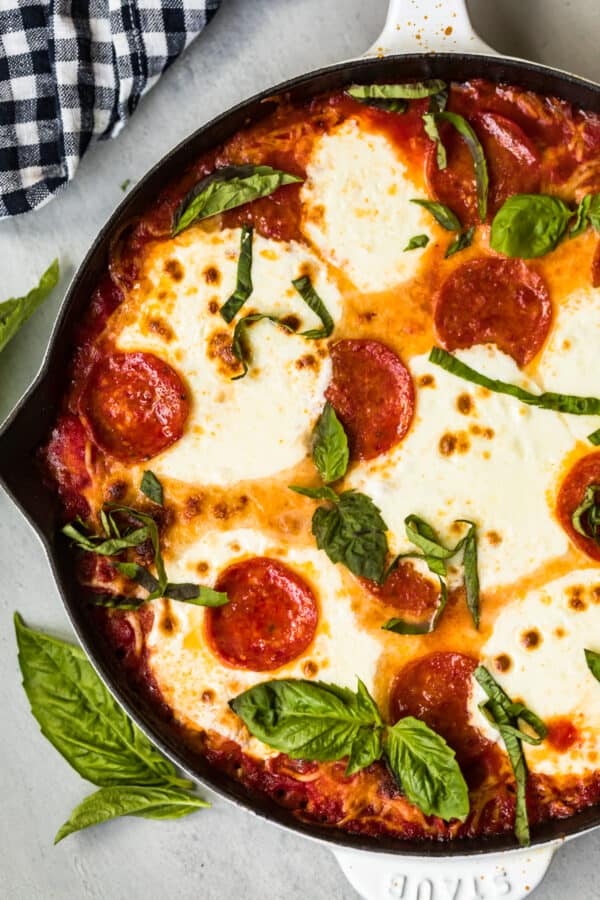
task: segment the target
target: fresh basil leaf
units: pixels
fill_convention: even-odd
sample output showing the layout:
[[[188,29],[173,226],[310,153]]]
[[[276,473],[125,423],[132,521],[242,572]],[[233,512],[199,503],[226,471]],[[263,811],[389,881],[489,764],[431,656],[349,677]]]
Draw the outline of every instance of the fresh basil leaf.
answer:
[[[523,403],[545,409],[573,415],[595,415],[600,414],[600,399],[597,398],[547,392],[537,395],[532,394],[517,385],[490,378],[472,368],[441,348],[436,346],[430,352],[429,361],[456,376],[486,388],[493,392],[512,396],[519,400]]]
[[[490,248],[507,256],[528,259],[542,256],[552,251],[564,235],[572,212],[558,197],[540,194],[517,194],[508,198],[493,219],[490,237]]]
[[[593,445],[596,446],[600,445],[600,428],[587,436],[588,441]]]
[[[97,675],[81,649],[27,627],[16,613],[14,618],[23,683],[32,711],[44,735],[82,777],[101,787],[129,784],[180,787],[189,787],[191,782],[179,778],[173,765],[161,755],[118,705]]]
[[[263,165],[243,165],[241,166],[227,166],[219,168],[196,184],[186,196],[175,213],[172,232],[173,237],[197,220],[204,219],[248,203],[271,194],[283,185],[300,182],[303,178]]]
[[[596,680],[600,682],[600,653],[587,649],[584,650],[587,667],[590,671]]]
[[[107,556],[114,556],[126,549],[140,546],[149,536],[149,529],[144,527],[133,530],[123,537],[103,539],[93,535],[89,537],[78,530],[72,522],[62,528],[62,533],[71,540],[79,547],[85,551]]]
[[[116,609],[124,611],[134,611],[139,609],[148,602],[149,597],[139,598],[110,593],[103,593],[92,591],[86,595],[86,600],[93,605],[106,608]]]
[[[325,484],[337,481],[345,475],[349,461],[349,451],[347,437],[343,427],[330,403],[326,402],[322,413],[314,429],[312,454],[314,463],[322,479]]]
[[[229,599],[227,594],[223,592],[219,592],[209,587],[190,583],[180,583],[178,584],[168,583],[163,593],[164,597],[175,600],[189,603],[195,605],[214,608],[222,606],[228,603]]]
[[[288,485],[289,489],[301,495],[317,500],[328,500],[334,503],[338,503],[338,495],[330,488],[326,486],[316,487],[308,487],[292,485]]]
[[[332,332],[334,328],[334,322],[324,303],[314,288],[308,276],[303,276],[292,281],[292,284],[297,292],[313,312],[318,316],[322,323],[322,328],[318,329],[310,329],[300,333],[304,338],[316,340],[328,337]]]
[[[487,216],[487,210],[489,183],[487,164],[483,148],[474,130],[464,117],[456,113],[445,111],[434,114],[436,121],[445,121],[452,125],[458,132],[465,142],[471,154],[473,161],[477,195],[478,209],[480,220],[485,223]]]
[[[251,274],[253,241],[253,228],[244,224],[241,232],[240,245],[240,254],[238,259],[236,285],[234,292],[220,309],[220,313],[225,322],[230,323],[251,295],[253,290]]]
[[[116,569],[123,575],[139,584],[151,594],[159,588],[159,582],[146,568],[134,562],[118,562],[114,564]]]
[[[128,785],[115,787],[104,787],[88,797],[73,810],[72,814],[59,830],[54,841],[55,845],[72,833],[123,816],[132,816],[156,819],[173,819],[180,818],[203,808],[210,807],[210,804],[195,795],[177,788]]]
[[[418,719],[409,716],[400,720],[386,731],[384,750],[392,774],[409,801],[414,804],[426,815],[435,815],[445,820],[457,819],[464,820],[469,813],[469,799],[467,786],[455,758],[455,754],[443,738]]]
[[[445,230],[460,232],[462,227],[458,218],[454,212],[448,207],[440,202],[417,199],[412,199],[411,202],[424,207]]]
[[[417,515],[411,514],[404,519],[406,535],[408,539],[423,552],[424,556],[440,560],[449,560],[461,549],[462,543],[460,542],[454,547],[448,548],[442,543],[433,528],[424,520]]]
[[[141,483],[141,492],[159,506],[163,506],[163,489],[161,483],[153,472],[149,470],[144,471]]]
[[[429,236],[425,234],[421,234],[411,237],[407,245],[404,249],[404,252],[419,248],[425,247],[429,242]]]
[[[377,84],[363,85],[353,84],[345,91],[356,100],[388,100],[399,99],[408,100],[425,98],[437,94],[446,89],[446,82],[437,79],[401,84]]]
[[[469,530],[464,538],[463,563],[465,589],[467,606],[471,614],[475,628],[479,630],[480,618],[480,590],[478,570],[477,535],[477,529],[475,524],[467,520],[458,520],[470,525]]]
[[[600,495],[600,484],[591,484],[586,487],[583,500],[577,508],[572,512],[571,520],[573,527],[579,534],[600,544]]]
[[[456,253],[469,247],[472,243],[475,231],[475,227],[471,225],[465,232],[461,232],[458,236],[448,247],[445,253],[445,258],[449,258]]]
[[[249,357],[249,350],[247,346],[247,332],[248,326],[254,323],[265,319],[281,327],[290,332],[293,330],[276,317],[267,314],[255,313],[242,317],[236,324],[234,331],[232,342],[232,351],[235,358],[242,363],[243,369],[242,373],[232,378],[232,381],[238,380],[245,377],[249,369],[248,363]]]
[[[388,552],[387,527],[382,518],[379,510],[367,495],[352,491],[346,491],[338,496],[338,502],[332,508],[320,507],[315,510],[312,520],[312,532],[316,539],[317,547],[325,551],[332,562],[344,564],[353,574],[380,583],[385,570],[385,563]]]
[[[589,211],[592,199],[592,195],[589,194],[583,197],[576,210],[576,219],[574,224],[569,230],[569,238],[573,239],[583,233],[587,228],[589,221]]]
[[[376,706],[363,685],[357,693],[318,681],[282,679],[262,683],[247,690],[230,701],[229,705],[245,724],[251,734],[269,746],[287,754],[293,759],[304,759],[314,761],[333,761],[349,756],[353,772],[373,761],[378,739],[372,732],[382,733],[382,721]]]
[[[600,232],[600,193],[596,193],[591,196],[590,204],[588,210],[588,216],[591,226],[598,232]]]
[[[146,600],[152,600],[162,596],[168,581],[163,559],[160,548],[160,543],[158,527],[154,519],[148,515],[130,507],[113,504],[105,504],[105,508],[109,510],[114,514],[119,513],[126,515],[141,523],[147,530],[147,536],[151,541],[154,552],[154,563],[157,573],[159,586]]]
[[[430,111],[423,115],[423,119],[424,129],[427,135],[436,145],[436,161],[439,169],[443,170],[447,168],[447,154],[438,129],[436,118],[436,112]]]
[[[8,344],[27,320],[49,295],[58,283],[59,277],[59,264],[56,258],[41,277],[37,286],[31,289],[28,294],[22,297],[8,299],[0,304],[0,352]]]
[[[381,627],[384,630],[403,635],[419,635],[431,633],[435,630],[447,603],[448,596],[446,584],[440,576],[440,599],[436,610],[431,620],[424,622],[417,622],[396,617],[390,619]]]

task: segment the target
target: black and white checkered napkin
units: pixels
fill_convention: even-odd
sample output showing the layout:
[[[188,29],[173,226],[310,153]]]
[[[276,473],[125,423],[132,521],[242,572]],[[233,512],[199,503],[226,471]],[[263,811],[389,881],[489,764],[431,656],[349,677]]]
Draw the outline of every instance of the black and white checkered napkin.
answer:
[[[71,179],[92,138],[106,139],[117,134],[144,94],[212,17],[222,0],[0,0],[0,218],[24,213],[47,202],[58,188]]]

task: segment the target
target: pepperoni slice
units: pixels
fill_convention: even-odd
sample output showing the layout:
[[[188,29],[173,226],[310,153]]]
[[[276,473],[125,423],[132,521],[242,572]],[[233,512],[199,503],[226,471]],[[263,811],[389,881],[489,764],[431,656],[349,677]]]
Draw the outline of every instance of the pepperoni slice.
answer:
[[[383,603],[394,608],[395,614],[403,617],[408,616],[420,619],[426,619],[434,614],[439,602],[439,588],[430,580],[422,576],[409,561],[400,564],[381,586],[367,579],[360,579],[369,591]]]
[[[434,318],[436,331],[445,348],[451,351],[487,342],[495,343],[499,349],[513,357],[519,366],[524,366],[533,359],[545,341],[551,323],[552,307],[547,287],[543,279],[520,260],[490,257],[472,260],[457,268],[443,284],[436,300]]]
[[[42,452],[47,468],[58,488],[60,495],[65,507],[66,518],[73,518],[77,516],[87,517],[89,510],[88,502],[81,492],[91,483],[90,475],[86,464],[86,453],[87,435],[78,417],[66,414],[59,418],[51,434],[50,440]]]
[[[93,439],[103,450],[124,461],[138,461],[153,457],[180,438],[189,412],[189,403],[186,390],[179,376],[168,364],[150,353],[117,353],[101,358],[91,370],[80,404],[80,410]]]
[[[405,666],[396,677],[392,685],[390,700],[390,715],[392,723],[405,716],[413,716],[422,720],[445,739],[451,748],[456,752],[457,760],[470,787],[478,786],[497,764],[493,744],[483,737],[480,731],[469,723],[468,703],[472,684],[472,675],[478,663],[474,658],[455,652],[437,652],[418,659]]]
[[[230,602],[222,607],[208,609],[206,616],[207,637],[211,646],[229,665],[255,671],[267,671],[279,668],[299,656],[309,645],[313,639],[318,619],[317,602],[311,587],[297,574],[278,560],[266,557],[256,557],[230,566],[220,575],[215,588],[228,594]]]
[[[404,438],[412,421],[415,405],[414,387],[410,373],[396,354],[385,345],[376,340],[341,340],[330,349],[334,375],[325,395],[334,408],[344,427],[348,436],[351,455],[356,459],[371,459],[387,451]]]
[[[541,161],[538,151],[522,129],[514,121],[495,113],[486,112],[472,117],[471,123],[482,145],[488,165],[489,179],[489,215],[493,216],[508,197],[516,193],[534,193],[539,190],[541,173]],[[479,220],[477,205],[476,186],[472,157],[465,142],[454,128],[443,122],[440,132],[447,154],[448,166],[442,170],[437,165],[435,144],[429,147],[426,165],[427,178],[430,188],[436,197],[451,208],[459,217],[463,225],[477,224]]]
[[[578,460],[569,472],[562,483],[559,492],[557,502],[557,514],[561,525],[575,545],[587,555],[600,562],[600,545],[576,531],[572,522],[572,515],[583,501],[586,489],[590,484],[600,484],[600,452],[594,452]]]

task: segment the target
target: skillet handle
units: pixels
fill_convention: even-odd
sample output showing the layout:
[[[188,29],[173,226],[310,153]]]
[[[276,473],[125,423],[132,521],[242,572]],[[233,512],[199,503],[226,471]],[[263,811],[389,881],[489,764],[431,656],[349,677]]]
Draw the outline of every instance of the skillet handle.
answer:
[[[345,875],[355,889],[364,900],[520,900],[531,895],[546,873],[559,842],[536,848],[478,856],[443,858],[419,858],[377,854],[361,851],[335,848],[333,852]]]
[[[390,0],[386,22],[383,31],[365,56],[382,56],[402,53],[443,52],[482,53],[496,55],[498,53],[480,39],[474,30],[469,17],[466,0]]]

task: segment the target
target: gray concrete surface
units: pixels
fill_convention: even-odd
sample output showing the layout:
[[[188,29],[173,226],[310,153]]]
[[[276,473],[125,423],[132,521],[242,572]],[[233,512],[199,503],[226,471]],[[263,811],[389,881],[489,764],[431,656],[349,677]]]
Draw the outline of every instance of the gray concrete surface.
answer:
[[[180,822],[157,823],[128,819],[82,833],[53,848],[52,839],[56,829],[89,789],[40,735],[20,686],[11,617],[18,608],[30,623],[68,635],[68,626],[38,542],[6,497],[0,496],[0,791],[1,798],[0,897],[4,900],[156,900],[200,897],[204,900],[312,900],[316,898],[356,900],[329,851],[254,819],[217,800],[212,808]],[[286,77],[362,52],[376,38],[385,17],[386,0],[226,0],[211,26],[142,103],[130,124],[115,141],[95,146],[86,157],[73,184],[43,210],[0,225],[0,294],[4,297],[25,292],[55,255],[61,257],[63,289],[98,229],[121,198],[120,184],[127,178],[136,179],[166,151],[205,120],[244,97]],[[590,0],[471,0],[472,17],[483,38],[502,51],[537,59],[600,80],[600,5]],[[37,371],[60,297],[58,290],[0,357],[0,422],[8,412]],[[546,900],[594,900],[600,896],[600,876],[594,853],[600,850],[600,832],[562,848],[536,897]]]

